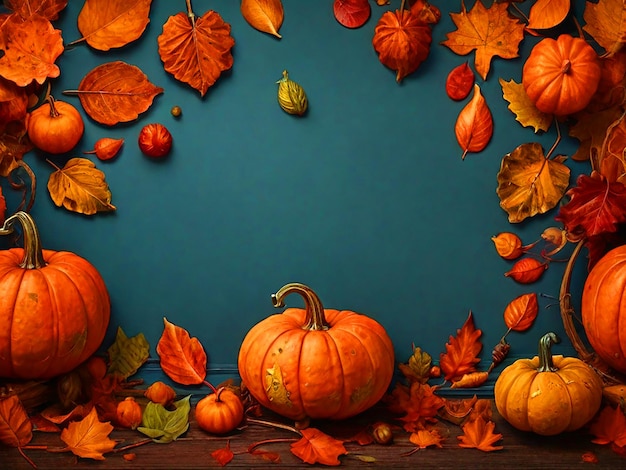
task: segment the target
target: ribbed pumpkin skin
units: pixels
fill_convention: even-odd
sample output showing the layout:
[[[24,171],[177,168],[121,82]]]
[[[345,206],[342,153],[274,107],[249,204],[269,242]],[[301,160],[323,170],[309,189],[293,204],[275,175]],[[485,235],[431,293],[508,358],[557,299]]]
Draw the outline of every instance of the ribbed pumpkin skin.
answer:
[[[523,66],[522,77],[522,83],[530,100],[534,103],[537,109],[545,113],[561,116],[569,115],[580,111],[586,107],[597,90],[600,81],[601,71],[597,54],[594,50],[584,39],[573,37],[567,34],[562,34],[557,39],[545,38],[535,45]],[[564,72],[564,64],[569,64],[566,72]]]
[[[591,420],[600,407],[602,399],[602,381],[588,365],[575,357],[552,356],[555,365],[559,370],[555,372],[537,370],[540,364],[539,356],[532,359],[519,359],[502,371],[496,382],[494,390],[495,403],[498,411],[504,419],[516,428],[523,431],[531,431],[537,434],[548,436],[579,429]]]
[[[49,379],[70,371],[87,359],[97,350],[103,340],[110,317],[110,299],[103,280],[95,268],[84,259],[70,252],[43,250],[43,258],[49,264],[37,269],[26,269],[19,266],[25,254],[21,247],[0,251],[0,377],[20,379]]]
[[[319,419],[344,419],[362,412],[377,403],[388,389],[395,366],[393,345],[383,327],[373,319],[354,312],[325,309],[324,313],[329,326],[328,330],[304,330],[306,315],[305,309],[288,308],[283,313],[273,315],[255,325],[245,337],[239,352],[238,367],[243,383],[260,404],[285,417],[298,421],[308,418]],[[267,390],[272,391],[271,374],[279,369],[285,388],[278,386],[273,390],[288,392],[288,401],[271,400]]]
[[[594,266],[588,275],[584,285],[581,306],[581,312],[583,325],[587,338],[597,355],[618,372],[626,373],[626,244],[608,251]]]

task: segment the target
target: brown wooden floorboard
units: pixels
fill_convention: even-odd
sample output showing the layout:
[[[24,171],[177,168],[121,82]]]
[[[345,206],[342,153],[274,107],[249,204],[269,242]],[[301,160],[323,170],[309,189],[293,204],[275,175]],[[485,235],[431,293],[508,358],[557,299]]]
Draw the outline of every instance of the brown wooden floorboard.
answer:
[[[515,468],[534,469],[565,469],[588,468],[626,469],[626,460],[607,447],[591,443],[591,437],[583,431],[548,438],[517,431],[495,413],[496,431],[503,435],[503,450],[488,453],[473,449],[464,449],[457,445],[460,428],[442,420],[443,431],[449,433],[442,448],[428,448],[407,456],[401,455],[415,448],[408,440],[408,434],[402,431],[395,433],[394,444],[389,446],[375,444],[364,446],[352,443],[345,444],[349,453],[367,455],[375,458],[376,462],[363,462],[349,456],[341,457],[341,467],[377,468],[454,469],[511,469]],[[190,429],[180,440],[167,444],[148,443],[128,451],[137,454],[133,461],[123,460],[123,453],[108,453],[103,461],[78,458],[70,453],[53,453],[42,450],[29,449],[24,451],[36,464],[38,469],[158,469],[244,468],[248,469],[327,468],[321,465],[305,464],[289,452],[289,443],[270,444],[262,448],[281,454],[281,463],[273,463],[245,452],[251,443],[272,438],[291,438],[296,436],[288,431],[252,425],[228,437],[232,451],[237,455],[223,468],[209,454],[226,444],[226,438],[211,438],[195,425],[192,412]],[[352,436],[366,424],[380,418],[380,411],[373,411],[341,423],[314,423],[314,426],[338,438]],[[0,469],[20,470],[33,468],[22,458],[17,449],[0,445]],[[115,429],[110,438],[123,441],[120,446],[145,439],[143,435],[135,431]],[[54,434],[36,432],[31,445],[63,446],[58,433]],[[595,452],[599,461],[594,464],[582,462],[584,452]]]

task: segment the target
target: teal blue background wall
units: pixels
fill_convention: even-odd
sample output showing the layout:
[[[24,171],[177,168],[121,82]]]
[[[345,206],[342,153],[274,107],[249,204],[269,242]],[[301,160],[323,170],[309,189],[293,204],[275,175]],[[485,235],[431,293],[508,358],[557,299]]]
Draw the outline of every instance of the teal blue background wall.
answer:
[[[495,119],[494,137],[485,151],[463,159],[453,133],[456,116],[466,102],[454,102],[445,95],[444,81],[450,69],[468,60],[473,68],[473,56],[459,57],[440,43],[455,29],[448,13],[460,11],[461,2],[433,1],[442,11],[441,21],[433,29],[433,42],[428,60],[398,85],[394,72],[381,65],[372,46],[373,29],[384,10],[399,8],[400,0],[380,8],[372,1],[372,17],[361,29],[346,29],[333,18],[332,1],[283,0],[285,17],[280,40],[251,28],[241,15],[238,1],[193,0],[196,15],[215,9],[232,28],[234,64],[204,96],[165,72],[157,51],[157,38],[169,16],[186,9],[184,0],[153,1],[148,28],[140,39],[129,45],[103,54],[84,44],[66,50],[58,61],[62,76],[52,81],[52,93],[82,109],[77,97],[61,95],[63,90],[75,89],[84,75],[99,64],[119,59],[140,67],[154,84],[165,90],[136,122],[110,127],[99,125],[85,115],[86,131],[76,151],[51,159],[61,165],[71,156],[90,157],[105,174],[117,212],[86,217],[54,206],[45,187],[53,168],[44,160],[51,157],[33,151],[25,156],[38,178],[37,199],[32,213],[38,223],[45,248],[77,252],[97,267],[106,281],[112,300],[112,318],[105,345],[110,344],[119,325],[130,337],[143,331],[151,345],[151,358],[157,358],[155,347],[163,329],[163,316],[199,338],[209,356],[210,376],[235,374],[239,345],[251,326],[274,312],[269,295],[288,282],[302,282],[316,290],[326,307],[353,310],[373,317],[385,326],[395,345],[398,361],[407,360],[414,344],[438,358],[449,338],[473,311],[484,345],[480,367],[488,367],[491,351],[506,329],[501,314],[514,297],[531,291],[540,294],[540,314],[531,331],[509,335],[512,357],[534,355],[539,336],[552,329],[565,338],[559,352],[573,352],[563,330],[556,299],[564,263],[552,263],[541,282],[521,286],[503,275],[512,265],[497,256],[490,237],[502,231],[515,231],[527,244],[538,239],[543,229],[554,224],[554,211],[512,227],[496,196],[496,176],[503,156],[525,142],[538,141],[548,150],[555,140],[555,130],[538,134],[516,122],[503,99],[498,78],[521,80],[522,59],[506,60],[495,58],[486,81],[477,79]],[[140,128],[151,121],[165,124],[174,136],[173,151],[160,163],[142,156],[136,142]],[[302,119],[284,113],[276,103],[277,82],[284,68],[305,88],[311,106]],[[81,155],[101,137],[125,138],[123,149],[115,160],[101,163],[92,155]],[[80,37],[76,20],[83,2],[71,1],[56,24],[67,43]],[[565,137],[556,151],[571,156],[578,143]],[[568,161],[573,177],[588,170],[587,164]],[[519,47],[524,58],[536,40],[528,35]],[[174,120],[169,111],[174,104],[183,107],[183,117]],[[301,306],[300,299],[289,297],[288,306]],[[576,294],[583,273],[579,271],[573,287]]]

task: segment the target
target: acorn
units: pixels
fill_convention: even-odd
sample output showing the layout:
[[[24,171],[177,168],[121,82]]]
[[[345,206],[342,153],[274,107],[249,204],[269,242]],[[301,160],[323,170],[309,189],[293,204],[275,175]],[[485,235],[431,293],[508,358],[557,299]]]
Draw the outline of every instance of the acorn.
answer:
[[[282,74],[284,77],[277,81],[278,87],[278,103],[283,110],[289,114],[302,116],[306,112],[308,104],[306,93],[300,85],[289,78],[287,70],[284,70]]]

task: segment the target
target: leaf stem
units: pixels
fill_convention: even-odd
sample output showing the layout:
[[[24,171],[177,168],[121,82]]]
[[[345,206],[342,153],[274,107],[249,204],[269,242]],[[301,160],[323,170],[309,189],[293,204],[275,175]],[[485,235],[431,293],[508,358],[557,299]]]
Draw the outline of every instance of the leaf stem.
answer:
[[[557,120],[556,119],[554,120],[557,133],[557,137],[554,143],[547,154],[546,155],[546,160],[550,158],[551,155],[554,151],[560,142],[561,138],[561,134],[560,127]]]
[[[192,9],[191,0],[186,0],[187,11],[187,15],[191,23],[193,28],[195,28],[195,20],[196,16],[193,11]]]
[[[31,466],[32,467],[36,469],[37,467],[33,460],[24,453],[23,448],[24,447],[18,447],[18,450],[20,454]]]
[[[263,420],[255,418],[246,417],[246,422],[249,424],[253,424],[280,429],[286,430],[302,436],[302,433],[296,427],[281,423],[271,421],[267,420]]]
[[[272,439],[268,439],[256,442],[251,444],[247,449],[246,453],[251,453],[258,447],[268,444],[280,443],[293,442],[297,442],[299,438],[274,438]],[[244,453],[243,451],[239,453]]]
[[[203,384],[209,387],[213,393],[217,393],[217,390],[215,386],[214,386],[209,382],[205,380],[204,379]]]

